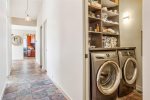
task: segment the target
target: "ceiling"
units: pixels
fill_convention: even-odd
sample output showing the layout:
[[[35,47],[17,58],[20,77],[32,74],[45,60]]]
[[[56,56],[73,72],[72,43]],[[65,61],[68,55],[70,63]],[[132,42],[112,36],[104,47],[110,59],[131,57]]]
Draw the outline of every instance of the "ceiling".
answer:
[[[24,18],[26,17],[25,10],[26,12],[27,6],[27,0],[10,0],[10,9],[11,17]],[[42,0],[29,0],[29,11],[28,12],[30,17],[32,17],[32,19],[37,19],[38,13],[40,8],[42,4]]]

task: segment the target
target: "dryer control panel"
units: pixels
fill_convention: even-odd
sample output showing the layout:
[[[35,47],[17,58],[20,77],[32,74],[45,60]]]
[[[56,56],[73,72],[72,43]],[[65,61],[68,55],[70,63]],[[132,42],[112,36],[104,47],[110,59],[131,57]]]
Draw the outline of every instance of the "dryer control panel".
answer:
[[[133,50],[121,50],[123,51],[119,51],[119,54],[123,56],[135,56],[135,51]]]

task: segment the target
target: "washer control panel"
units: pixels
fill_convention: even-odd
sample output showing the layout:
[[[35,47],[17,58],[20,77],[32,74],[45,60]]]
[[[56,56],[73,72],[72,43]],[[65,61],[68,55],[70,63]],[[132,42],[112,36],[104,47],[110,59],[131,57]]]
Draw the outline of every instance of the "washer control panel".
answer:
[[[101,53],[97,53],[95,57],[98,59],[102,59],[111,58],[116,58],[117,56],[117,52],[99,52]]]

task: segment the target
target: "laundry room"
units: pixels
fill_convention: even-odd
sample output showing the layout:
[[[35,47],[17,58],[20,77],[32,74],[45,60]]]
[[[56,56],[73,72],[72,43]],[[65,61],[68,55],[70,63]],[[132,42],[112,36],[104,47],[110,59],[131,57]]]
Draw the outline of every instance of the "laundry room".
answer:
[[[85,28],[86,32],[85,37],[85,51],[86,81],[86,100],[142,100],[142,0],[85,0]]]

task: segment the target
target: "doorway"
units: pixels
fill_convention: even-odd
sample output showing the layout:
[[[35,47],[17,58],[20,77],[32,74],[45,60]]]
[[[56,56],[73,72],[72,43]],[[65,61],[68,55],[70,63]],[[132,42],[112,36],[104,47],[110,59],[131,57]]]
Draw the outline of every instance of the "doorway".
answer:
[[[23,48],[24,54],[24,58],[35,58],[35,50],[36,52],[35,48],[36,50],[35,45],[35,34],[33,33],[26,33],[28,34],[24,34],[23,39]]]
[[[36,37],[36,27],[26,26],[16,25],[12,25],[11,42],[12,40],[12,61],[25,60],[23,59],[31,58],[35,59],[36,55],[35,53],[36,49],[35,51],[36,47],[35,49],[36,40],[35,35]]]

